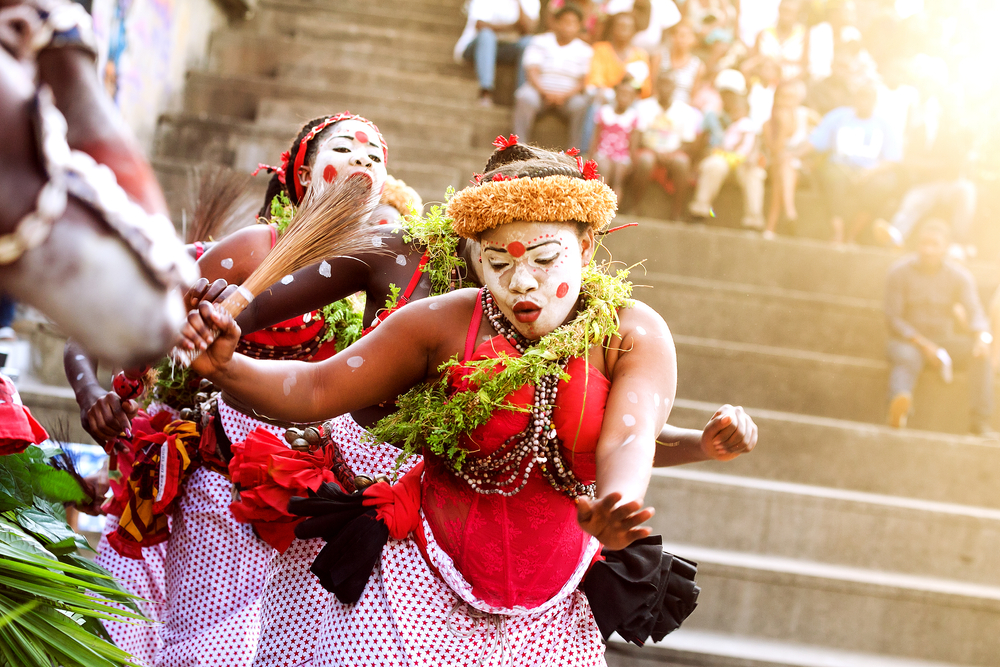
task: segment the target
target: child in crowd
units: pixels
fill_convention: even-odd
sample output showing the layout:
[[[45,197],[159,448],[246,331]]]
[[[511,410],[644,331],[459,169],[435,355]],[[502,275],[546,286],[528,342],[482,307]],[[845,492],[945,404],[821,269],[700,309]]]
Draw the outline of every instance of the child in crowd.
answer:
[[[638,114],[633,105],[639,95],[635,80],[627,74],[614,89],[615,98],[613,103],[605,104],[598,109],[595,121],[595,131],[593,156],[606,180],[621,200],[625,182],[632,166],[630,138],[633,132],[638,126]]]
[[[762,209],[766,173],[759,163],[757,140],[759,128],[749,116],[749,108],[745,93],[745,80],[742,84],[742,91],[725,80],[730,77],[743,76],[732,70],[725,70],[717,77],[716,86],[723,91],[724,113],[715,121],[721,131],[711,153],[700,164],[695,194],[689,208],[691,215],[699,219],[712,216],[712,203],[730,173],[734,171],[744,191],[744,207],[743,226],[751,228],[763,229],[764,225]]]
[[[764,124],[762,133],[765,148],[769,156],[770,176],[773,189],[764,237],[774,238],[783,207],[787,220],[794,225],[798,219],[795,199],[798,177],[802,162],[798,155],[808,142],[809,132],[819,123],[819,114],[803,105],[808,89],[803,81],[795,80],[780,86],[775,94],[771,118]]]

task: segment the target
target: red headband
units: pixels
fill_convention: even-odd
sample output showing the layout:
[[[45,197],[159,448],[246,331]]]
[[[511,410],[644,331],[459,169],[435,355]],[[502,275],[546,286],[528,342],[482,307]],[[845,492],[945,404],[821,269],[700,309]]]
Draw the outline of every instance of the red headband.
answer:
[[[387,157],[388,147],[381,133],[376,125],[368,119],[352,114],[346,111],[327,118],[322,122],[310,129],[300,142],[291,174],[293,190],[289,193],[294,195],[294,203],[300,202],[304,194],[300,181],[295,176],[304,163],[309,144],[314,139],[324,130],[332,125],[345,120],[354,120],[367,124],[374,130],[383,151],[383,159],[387,166]],[[252,175],[256,176],[261,170],[266,170],[270,173],[278,173],[279,181],[287,186],[289,152],[285,151],[282,155],[281,167],[273,167],[261,163]]]

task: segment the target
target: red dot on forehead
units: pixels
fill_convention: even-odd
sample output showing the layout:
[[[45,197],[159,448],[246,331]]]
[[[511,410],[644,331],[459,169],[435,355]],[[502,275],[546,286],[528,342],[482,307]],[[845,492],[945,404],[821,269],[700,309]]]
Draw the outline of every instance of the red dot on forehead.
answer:
[[[507,249],[510,254],[514,257],[519,257],[523,256],[525,252],[525,248],[523,244],[519,242],[515,241],[508,245]]]
[[[567,294],[569,290],[569,285],[564,282],[558,286],[556,294],[558,298],[564,298]]]
[[[324,170],[323,175],[324,180],[328,183],[332,183],[336,178],[338,173],[333,165],[327,165]]]
[[[369,140],[368,135],[363,131],[358,131],[355,133],[355,137],[358,142],[367,144]]]

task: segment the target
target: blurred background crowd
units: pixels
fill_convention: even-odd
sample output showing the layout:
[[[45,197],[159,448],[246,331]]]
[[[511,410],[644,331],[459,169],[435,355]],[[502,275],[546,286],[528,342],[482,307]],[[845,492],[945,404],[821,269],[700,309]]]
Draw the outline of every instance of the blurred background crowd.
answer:
[[[933,216],[947,221],[951,232],[950,254],[960,259],[977,254],[977,213],[996,178],[998,137],[995,57],[999,46],[993,35],[1000,7],[989,0],[886,0],[858,3],[850,0],[471,0],[467,5],[468,23],[455,49],[455,58],[474,63],[484,107],[498,103],[496,65],[516,68],[512,126],[523,141],[537,140],[535,125],[543,115],[562,115],[566,125],[566,148],[580,148],[583,160],[594,159],[619,195],[622,211],[695,222],[723,215],[768,237],[799,233],[800,216],[814,219],[818,235],[836,242],[904,247],[920,223]]]

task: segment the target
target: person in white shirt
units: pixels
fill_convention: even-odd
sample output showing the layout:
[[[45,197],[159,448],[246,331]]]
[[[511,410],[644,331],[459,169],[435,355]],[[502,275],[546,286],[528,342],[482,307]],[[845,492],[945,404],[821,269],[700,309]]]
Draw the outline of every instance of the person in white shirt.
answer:
[[[515,64],[520,74],[522,54],[530,40],[540,13],[540,0],[471,0],[468,10],[468,20],[464,31],[454,48],[454,56],[457,62],[469,61],[475,64],[480,87],[480,101],[483,106],[491,106],[497,63]]]
[[[656,166],[664,168],[674,188],[673,207],[673,219],[680,219],[689,196],[692,164],[687,150],[697,138],[702,126],[702,114],[675,96],[675,83],[672,78],[663,76],[657,82],[656,97],[637,102],[638,127],[632,140],[635,170],[634,187],[634,201],[636,206],[640,205]]]
[[[525,50],[523,61],[527,81],[516,90],[513,120],[515,134],[524,142],[529,142],[535,120],[539,112],[547,108],[555,109],[569,121],[569,146],[579,146],[582,142],[582,127],[590,99],[585,93],[585,79],[590,70],[594,49],[579,38],[583,15],[572,5],[566,5],[555,14],[552,32],[535,36]]]
[[[694,197],[689,207],[690,213],[696,218],[706,218],[712,216],[712,204],[730,173],[735,173],[744,192],[744,214],[742,222],[745,227],[764,229],[763,207],[766,172],[759,163],[758,140],[760,129],[749,116],[745,80],[741,82],[742,76],[734,70],[725,70],[716,77],[716,87],[723,90],[724,113],[716,122],[722,131],[712,151],[699,165],[697,182]]]

